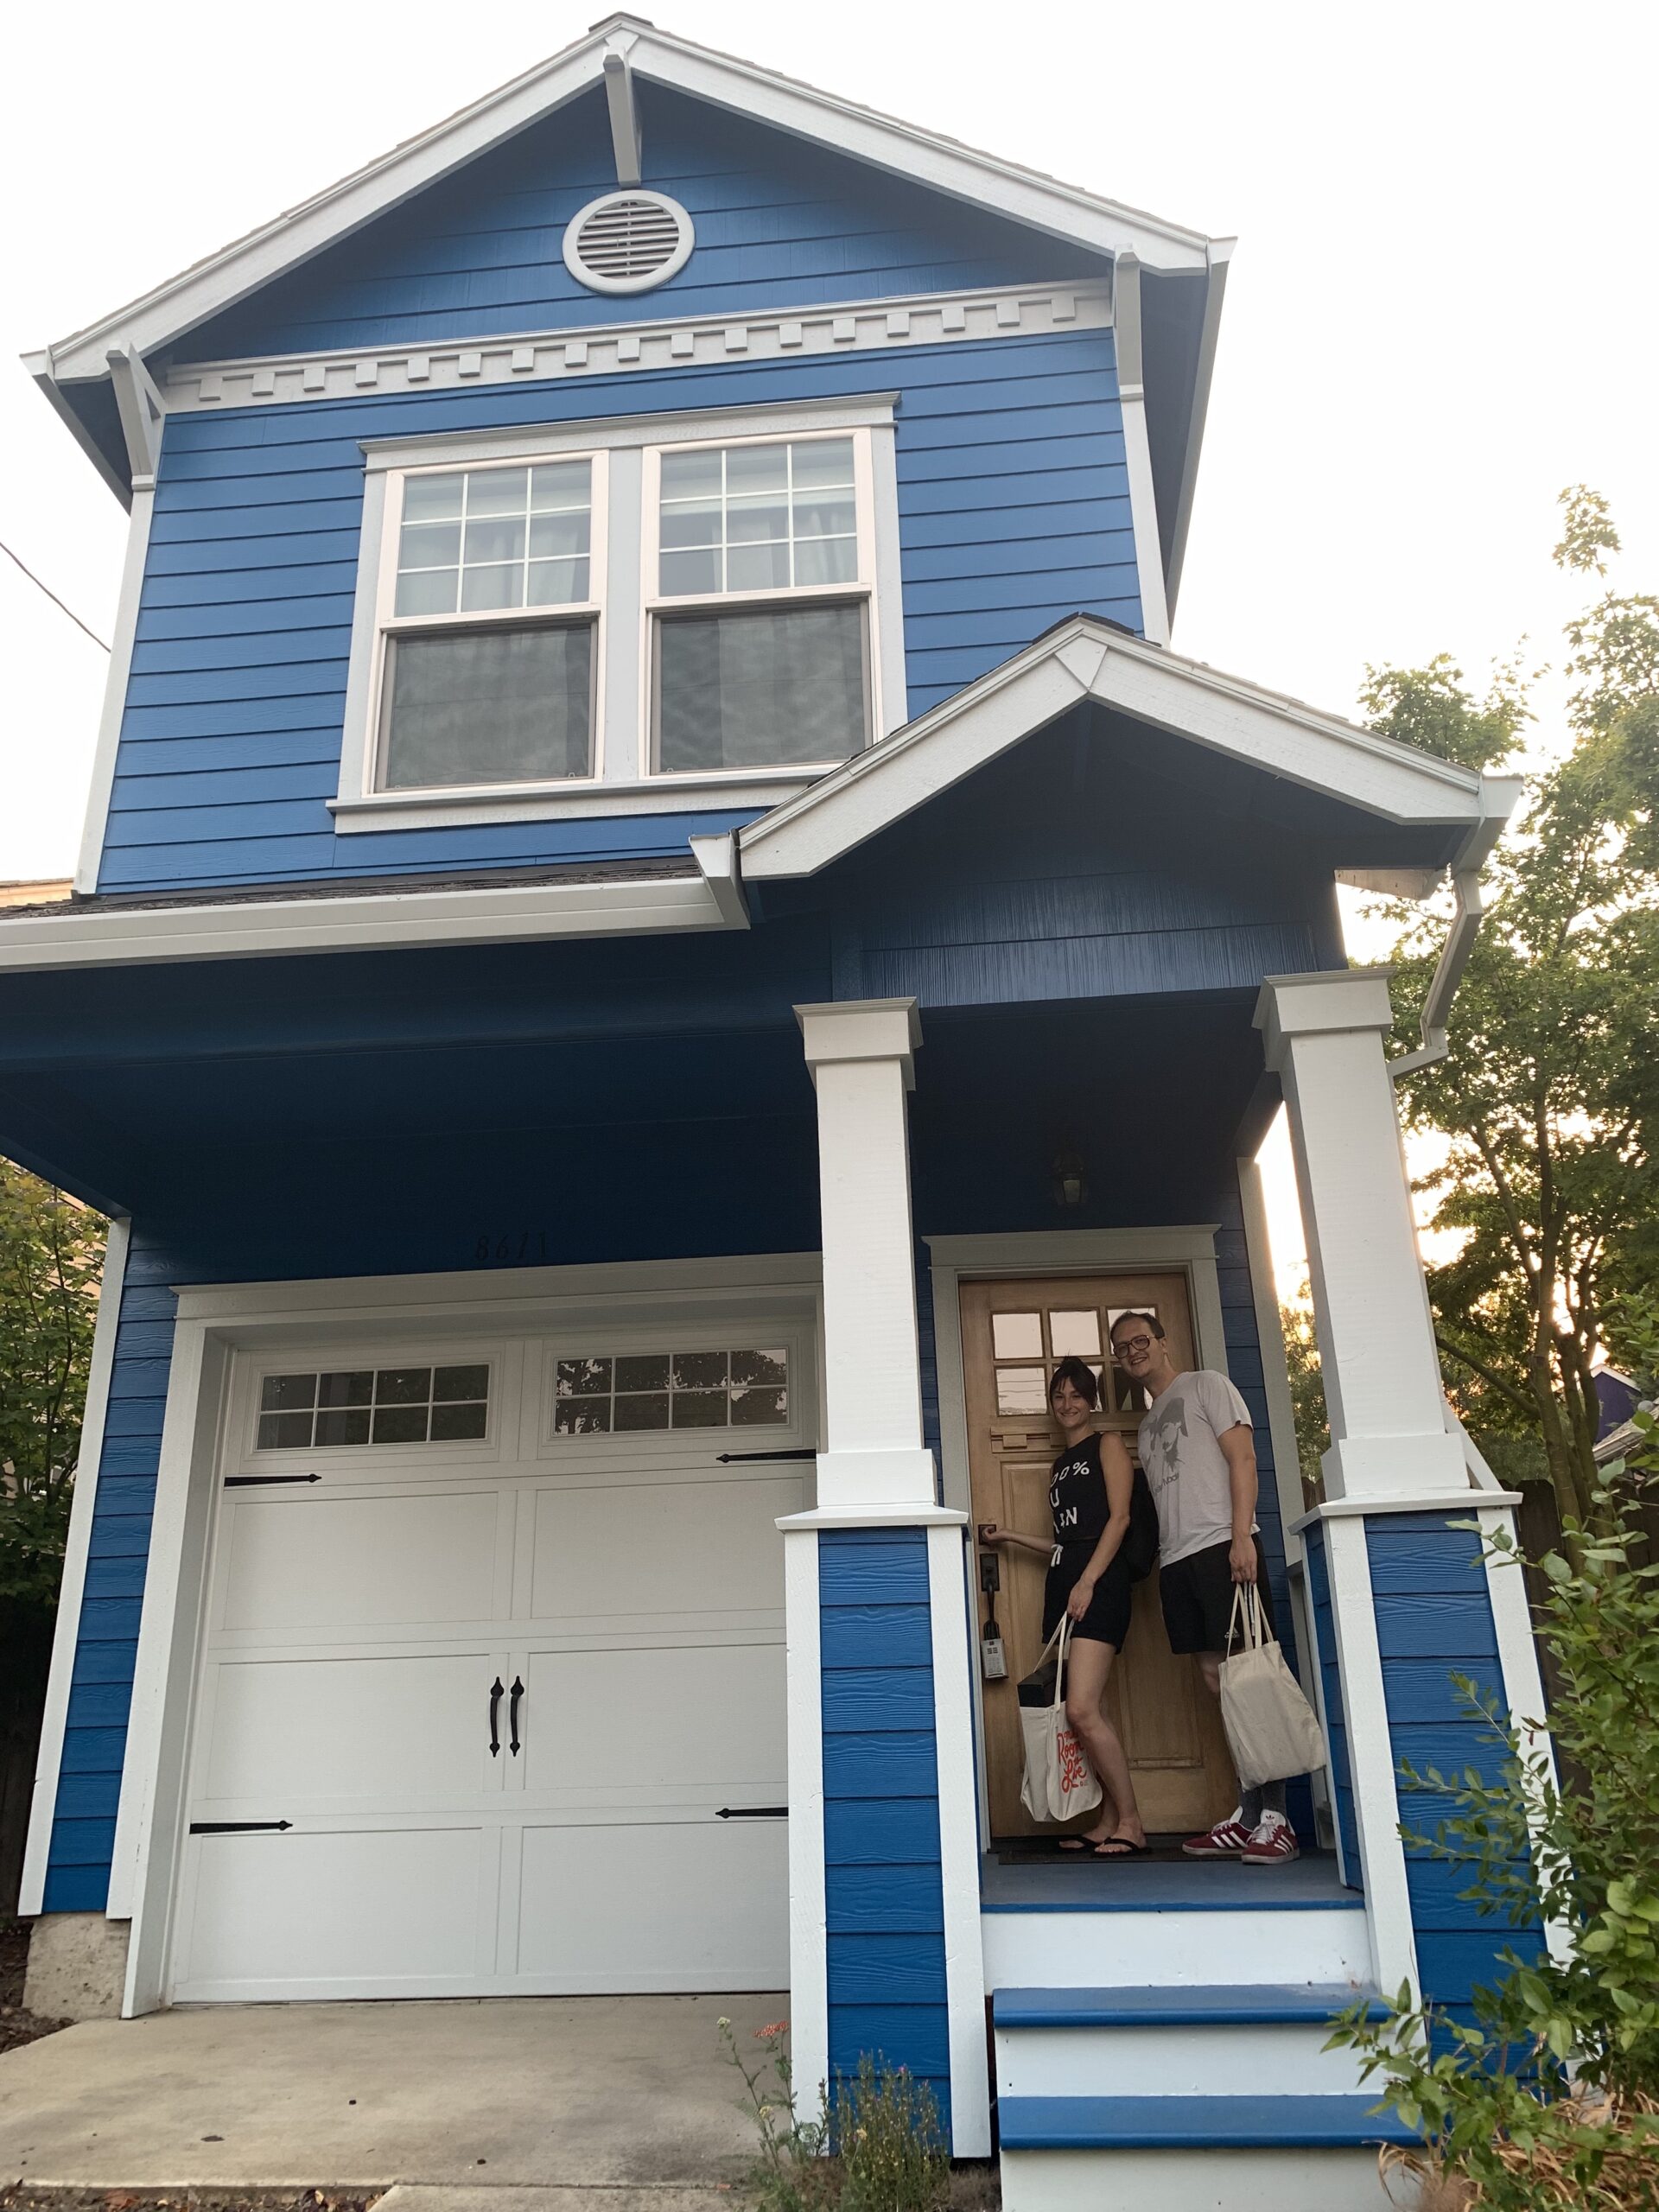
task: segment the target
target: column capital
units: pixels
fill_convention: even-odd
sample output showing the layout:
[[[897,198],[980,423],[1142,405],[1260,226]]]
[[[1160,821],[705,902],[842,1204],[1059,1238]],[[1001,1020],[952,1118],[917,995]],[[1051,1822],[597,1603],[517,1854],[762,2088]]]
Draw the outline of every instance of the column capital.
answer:
[[[1282,1070],[1287,1045],[1293,1038],[1310,1034],[1367,1031],[1386,1033],[1392,1027],[1393,1016],[1388,986],[1394,970],[1387,967],[1371,967],[1264,977],[1252,1021],[1263,1034],[1265,1057],[1269,1068]]]
[[[918,1003],[914,997],[803,1004],[793,1008],[803,1033],[805,1060],[813,1071],[827,1064],[891,1059],[899,1064],[906,1090],[914,1087],[913,1053],[922,1042]]]

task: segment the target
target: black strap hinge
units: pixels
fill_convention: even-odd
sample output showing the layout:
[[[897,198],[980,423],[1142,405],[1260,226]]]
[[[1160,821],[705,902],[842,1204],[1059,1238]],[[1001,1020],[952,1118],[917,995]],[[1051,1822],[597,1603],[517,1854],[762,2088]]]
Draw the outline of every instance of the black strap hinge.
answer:
[[[191,1835],[287,1831],[293,1825],[286,1820],[257,1821],[208,1821],[190,1823],[188,1832]]]
[[[754,1807],[723,1808],[716,1809],[715,1817],[725,1821],[733,1819],[747,1820],[780,1820],[787,1817],[788,1808],[786,1805]]]
[[[303,1474],[268,1474],[234,1476],[225,1478],[224,1487],[239,1487],[277,1484],[316,1484],[323,1478],[315,1471]]]

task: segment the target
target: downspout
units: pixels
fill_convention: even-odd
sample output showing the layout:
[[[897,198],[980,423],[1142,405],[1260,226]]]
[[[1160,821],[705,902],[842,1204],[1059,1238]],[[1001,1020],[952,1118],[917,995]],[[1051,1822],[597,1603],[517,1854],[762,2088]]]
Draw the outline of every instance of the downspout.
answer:
[[[1449,931],[1430,983],[1421,1012],[1421,1044],[1417,1050],[1391,1058],[1389,1065],[1394,1082],[1444,1060],[1450,1052],[1446,1025],[1452,1000],[1470,958],[1484,913],[1480,881],[1482,869],[1517,804],[1522,787],[1519,777],[1482,775],[1480,788],[1481,814],[1451,869],[1456,906]]]

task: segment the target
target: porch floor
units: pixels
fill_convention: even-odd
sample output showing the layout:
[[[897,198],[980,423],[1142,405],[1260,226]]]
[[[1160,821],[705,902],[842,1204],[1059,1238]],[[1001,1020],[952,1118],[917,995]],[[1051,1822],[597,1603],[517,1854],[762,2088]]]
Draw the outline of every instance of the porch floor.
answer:
[[[981,1859],[982,1910],[992,1912],[1214,1911],[1308,1910],[1346,1906],[1363,1910],[1362,1895],[1340,1883],[1334,1853],[1308,1853],[1286,1866],[1255,1867],[1231,1861],[1194,1861],[1175,1852],[1130,1862],[1075,1859],[1039,1847],[1011,1864],[1007,1857],[990,1853]]]
[[[713,2190],[738,2179],[753,2157],[754,2128],[737,2106],[743,2087],[723,2056],[715,2022],[728,2014],[745,2053],[757,2052],[753,2030],[789,2012],[786,1995],[767,1994],[234,2005],[176,2009],[132,2021],[91,2020],[0,2056],[0,2181],[100,2186],[454,2184]]]

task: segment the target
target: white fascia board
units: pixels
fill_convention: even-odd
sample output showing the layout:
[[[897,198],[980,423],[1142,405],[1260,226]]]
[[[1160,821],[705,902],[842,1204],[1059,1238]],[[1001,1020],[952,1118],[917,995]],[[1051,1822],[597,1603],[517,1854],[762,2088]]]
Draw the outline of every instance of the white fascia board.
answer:
[[[563,938],[608,937],[747,926],[747,920],[725,878],[733,871],[717,866],[715,874],[552,884],[144,908],[125,907],[0,919],[0,973]]]
[[[1236,238],[1211,240],[1208,276],[1180,480],[1165,545],[1165,595],[1167,618],[1173,622],[1184,569],[1200,454],[1211,387],[1225,287]]]
[[[1425,753],[1080,616],[1059,627],[919,720],[876,745],[739,833],[744,876],[751,882],[814,874],[1085,699],[1253,766],[1400,824],[1469,824],[1471,835],[1484,835],[1506,779],[1487,778]]]
[[[120,341],[147,356],[604,80],[605,53],[626,41],[629,71],[1023,224],[1108,254],[1133,250],[1149,268],[1202,270],[1209,265],[1211,243],[1204,234],[1132,209],[631,20],[610,19],[582,41],[139,298],[48,348],[45,366],[52,380],[104,377],[107,346]]]

